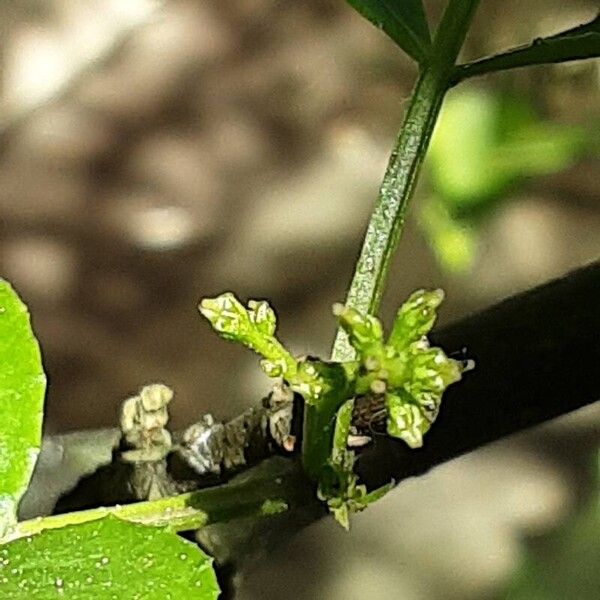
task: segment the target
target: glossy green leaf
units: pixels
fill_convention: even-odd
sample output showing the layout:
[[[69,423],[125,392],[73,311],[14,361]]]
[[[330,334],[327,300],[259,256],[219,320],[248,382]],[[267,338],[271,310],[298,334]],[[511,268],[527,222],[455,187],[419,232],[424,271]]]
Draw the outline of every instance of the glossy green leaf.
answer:
[[[293,391],[302,395],[307,404],[316,405],[328,395],[332,394],[336,395],[343,394],[347,391],[348,387],[347,371],[338,363],[328,362],[313,359],[298,361],[296,373],[292,376],[284,376],[285,380]]]
[[[0,279],[0,533],[15,520],[18,504],[28,485],[40,449],[44,398],[46,381],[42,366],[40,349],[32,331],[27,309],[7,281]]]
[[[248,311],[251,321],[262,334],[266,336],[272,336],[275,334],[276,326],[276,316],[273,310],[266,301],[248,300]]]
[[[462,368],[459,362],[447,357],[441,348],[431,348],[414,344],[403,358],[405,366],[397,380],[394,372],[390,379],[390,390],[386,393],[385,402],[388,415],[387,426],[388,434],[403,440],[412,448],[422,447],[423,437],[437,417],[443,393],[449,385],[460,380]]]
[[[429,429],[432,423],[432,419],[428,418],[426,412],[414,400],[409,394],[402,390],[395,393],[387,393],[385,397],[385,404],[387,412],[387,431],[390,436],[401,439],[411,448],[420,448],[423,444],[423,436]]]
[[[211,559],[195,545],[161,528],[131,523],[110,516],[96,521],[45,531],[30,538],[22,538],[0,547],[0,595],[1,599],[28,600],[34,598],[46,598],[110,600],[115,599],[164,600],[170,598],[174,600],[214,600],[219,592]]]
[[[418,62],[422,64],[426,61],[431,44],[430,34],[422,0],[347,0],[350,5],[357,10],[360,14],[386,33],[397,45]]]

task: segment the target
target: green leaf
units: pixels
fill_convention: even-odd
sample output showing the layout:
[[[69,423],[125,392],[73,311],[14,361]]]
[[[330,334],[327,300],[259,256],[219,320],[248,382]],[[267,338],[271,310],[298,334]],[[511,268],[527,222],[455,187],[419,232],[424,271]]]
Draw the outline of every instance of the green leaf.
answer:
[[[498,97],[475,88],[466,88],[455,91],[447,97],[431,141],[427,164],[429,168],[435,190],[442,195],[446,203],[453,209],[462,209],[484,202],[500,193],[511,183],[513,175],[492,169],[490,165],[491,157],[496,153],[503,136],[498,129],[515,125],[515,119],[501,118],[501,102]]]
[[[456,83],[469,77],[515,68],[541,64],[557,63],[592,58],[600,56],[600,15],[588,23],[549,37],[535,39],[531,44],[510,49],[505,52],[456,67],[455,74],[452,80]]]
[[[0,547],[0,597],[4,599],[25,600],[32,598],[48,598],[109,600],[119,598],[147,600],[182,599],[214,600],[218,595],[219,591],[211,559],[195,545],[162,528],[146,526],[123,521],[111,516],[96,521],[46,531],[30,538],[23,538]]]
[[[421,348],[418,343],[411,346],[408,358],[404,358],[405,365],[397,381],[393,372],[390,378],[390,388],[385,397],[385,405],[388,413],[387,428],[388,434],[403,440],[412,448],[422,447],[423,437],[437,417],[443,393],[449,385],[460,380],[462,368],[459,362],[447,357],[441,348]]]
[[[316,405],[323,401],[326,397],[332,394],[338,396],[345,393],[348,389],[347,370],[338,363],[321,361],[314,359],[298,361],[296,373],[292,376],[284,376],[285,380],[293,391],[301,395],[307,404]]]
[[[342,466],[346,463],[347,445],[348,437],[350,430],[354,406],[354,400],[350,399],[343,404],[338,411],[336,417],[336,425],[335,425],[331,460],[334,464]]]
[[[395,481],[391,480],[390,482],[365,494],[362,499],[365,507],[378,501],[386,495],[390,491],[395,487]]]
[[[395,393],[387,393],[385,397],[385,403],[388,415],[387,422],[387,431],[389,435],[403,440],[411,448],[420,448],[423,444],[423,435],[427,432],[431,425],[431,421],[427,419],[421,407],[405,392],[401,390]]]
[[[408,361],[410,376],[410,380],[403,385],[421,404],[420,394],[429,392],[441,394],[449,385],[460,380],[461,376],[461,366],[459,362],[447,357],[443,350],[437,347],[427,348],[422,348],[417,345],[411,348],[411,355]]]
[[[433,136],[427,162],[433,190],[429,198],[420,205],[419,223],[439,261],[446,270],[457,273],[468,271],[474,262],[482,222],[498,204],[508,200],[525,178],[553,173],[572,166],[582,157],[594,153],[595,128],[542,120],[528,101],[521,96],[512,96],[502,93],[493,93],[471,86],[455,90],[447,97]]]
[[[476,256],[478,240],[478,230],[475,224],[466,219],[458,219],[453,216],[445,199],[439,195],[433,194],[429,198],[421,202],[421,212],[418,216],[419,225],[424,231],[430,246],[443,270],[449,273],[458,274],[467,272],[471,267]]]
[[[249,300],[248,303],[249,315],[252,322],[256,327],[264,336],[271,337],[275,334],[276,326],[276,316],[273,310],[266,301]]]
[[[7,281],[0,279],[0,534],[15,521],[18,504],[28,485],[40,449],[46,379],[43,370],[39,345],[33,334],[27,309]]]
[[[441,304],[444,298],[443,289],[435,290],[419,290],[413,293],[405,303],[398,310],[388,342],[398,351],[419,340],[430,331],[437,317],[437,309]]]
[[[347,332],[350,344],[357,352],[359,361],[357,369],[346,368],[348,379],[353,378],[355,396],[370,393],[384,396],[387,413],[387,431],[389,435],[403,440],[412,448],[420,447],[423,442],[423,436],[437,417],[443,393],[450,384],[460,380],[463,368],[460,362],[447,357],[442,348],[430,348],[427,336],[436,319],[437,310],[444,298],[443,290],[418,290],[400,307],[387,343],[383,343],[383,333],[380,321],[371,315],[363,315],[354,309],[338,305],[333,308],[341,326]],[[337,428],[345,422],[345,412],[338,413]],[[334,451],[338,446],[337,435],[334,439]]]
[[[247,308],[230,291],[214,298],[204,298],[199,305],[199,310],[202,315],[207,318],[213,327],[224,339],[241,343],[265,358],[261,362],[261,367],[269,377],[276,377],[295,374],[296,368],[296,362],[275,337],[276,323],[275,313],[266,301],[249,300]]]
[[[357,351],[361,355],[366,355],[376,352],[376,349],[381,346],[383,338],[383,332],[381,324],[377,318],[370,315],[365,315],[353,308],[347,307],[341,304],[335,304],[333,308],[334,313],[338,319],[340,326],[345,330],[348,335],[350,343]]]
[[[348,0],[349,4],[363,16],[388,35],[401,48],[414,59],[421,64],[426,62],[431,45],[430,34],[422,0]]]
[[[338,523],[347,530],[349,529],[349,518],[351,513],[361,511],[384,496],[394,485],[393,481],[368,493],[366,487],[358,484],[358,478],[354,471],[355,453],[347,448],[348,436],[350,432],[354,406],[354,400],[350,399],[345,402],[337,412],[331,457],[329,463],[322,476],[319,487],[318,494],[321,499],[326,501],[331,512]]]

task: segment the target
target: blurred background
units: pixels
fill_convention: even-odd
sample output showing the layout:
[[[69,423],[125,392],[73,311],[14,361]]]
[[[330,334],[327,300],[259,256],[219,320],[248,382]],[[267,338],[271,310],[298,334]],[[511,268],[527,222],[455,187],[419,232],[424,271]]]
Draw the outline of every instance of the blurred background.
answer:
[[[270,389],[250,353],[217,339],[197,315],[197,299],[231,289],[242,297],[268,298],[279,312],[281,338],[297,353],[326,354],[334,333],[331,303],[342,300],[415,73],[413,65],[378,31],[339,0],[76,0],[4,0],[0,5],[0,274],[13,282],[30,307],[49,373],[46,433],[115,425],[119,402],[148,382],[162,381],[174,387],[173,425],[180,428],[208,410],[225,419],[259,398]],[[374,508],[356,518],[350,537],[327,521],[307,529],[265,567],[248,575],[243,598],[564,599],[599,598],[600,528],[596,479],[600,412],[594,407],[446,464],[425,477],[407,481]],[[587,62],[519,70],[463,84],[448,96],[392,272],[381,315],[388,322],[398,304],[416,287],[441,286],[448,292],[441,319],[448,322],[598,258],[600,247],[598,176],[600,161],[600,61]],[[485,0],[479,9],[464,55],[472,58],[591,20],[598,6],[595,0]],[[443,2],[425,2],[433,20],[439,16]]]

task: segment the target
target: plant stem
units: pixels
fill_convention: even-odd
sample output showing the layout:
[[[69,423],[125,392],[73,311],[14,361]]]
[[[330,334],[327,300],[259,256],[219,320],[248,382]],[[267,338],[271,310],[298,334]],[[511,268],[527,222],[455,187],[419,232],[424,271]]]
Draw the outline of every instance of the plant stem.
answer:
[[[391,155],[380,190],[378,199],[370,220],[345,304],[363,313],[375,313],[378,308],[385,284],[391,258],[397,246],[404,223],[406,211],[446,92],[449,88],[450,77],[471,20],[479,0],[450,0],[435,37],[430,59],[421,71],[410,100],[404,121]],[[336,412],[348,396],[340,393],[331,395],[316,406],[305,405],[302,457],[304,468],[312,479],[317,478],[331,450]],[[354,359],[355,353],[348,341],[346,334],[340,329],[337,334],[331,357],[333,362],[346,362]]]
[[[289,461],[267,461],[260,469],[258,476],[253,476],[252,471],[248,471],[240,481],[166,498],[110,507],[102,507],[81,511],[42,517],[20,522],[11,527],[0,543],[5,543],[16,539],[33,535],[48,529],[53,529],[97,520],[109,515],[115,516],[124,520],[151,526],[164,526],[175,532],[194,530],[216,523],[223,523],[243,517],[263,518],[286,511],[297,499],[297,475],[293,471],[293,463]]]
[[[557,63],[596,57],[600,55],[600,15],[591,22],[553,36],[535,39],[531,44],[516,47],[495,55],[482,58],[472,62],[460,65],[455,68],[451,83],[454,85],[467,78],[510,69],[542,64]]]
[[[406,211],[436,122],[443,99],[449,87],[449,79],[472,17],[479,0],[450,0],[435,37],[431,61],[421,72],[411,97],[405,118],[389,161],[380,190],[377,202],[369,223],[345,303],[363,313],[376,313],[385,285],[391,258],[397,246],[405,220]],[[354,358],[354,352],[348,343],[346,333],[338,330],[331,357],[335,361],[347,361]]]
[[[336,413],[341,404],[345,402],[351,394],[347,384],[348,382],[347,375],[342,365],[331,364],[330,369],[330,391],[322,396],[317,404],[304,404],[303,442],[302,447],[302,463],[307,476],[314,481],[318,480],[332,450],[336,419]]]
[[[380,190],[378,199],[370,220],[345,303],[363,313],[373,313],[377,311],[383,291],[390,261],[398,242],[404,223],[406,211],[446,88],[445,81],[435,69],[427,67],[420,75],[412,95],[404,121],[391,155]],[[331,357],[335,361],[345,362],[354,358],[355,354],[348,342],[345,332],[338,330]]]

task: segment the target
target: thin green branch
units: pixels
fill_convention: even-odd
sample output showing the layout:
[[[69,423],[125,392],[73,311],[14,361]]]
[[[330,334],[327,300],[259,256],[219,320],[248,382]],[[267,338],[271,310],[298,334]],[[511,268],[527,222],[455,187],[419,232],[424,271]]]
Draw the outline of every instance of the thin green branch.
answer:
[[[558,63],[600,57],[600,15],[591,22],[553,36],[535,39],[532,43],[514,48],[498,54],[457,66],[454,71],[451,82],[453,86],[468,78],[505,70],[535,65]]]
[[[210,515],[205,510],[192,508],[187,504],[191,499],[194,493],[189,493],[182,495],[151,501],[141,502],[129,505],[109,507],[101,507],[87,510],[36,518],[18,523],[10,529],[1,541],[5,543],[19,538],[31,536],[46,530],[59,528],[71,525],[76,525],[100,519],[108,515],[112,515],[128,521],[142,524],[159,526],[164,525],[171,527],[176,531],[198,529],[208,524]]]
[[[405,118],[389,161],[375,208],[370,220],[345,303],[363,313],[375,313],[378,308],[385,284],[391,258],[397,246],[404,223],[406,212],[433,130],[444,96],[449,86],[449,78],[479,0],[450,0],[435,36],[431,64],[422,71],[412,95]],[[332,361],[350,361],[355,356],[343,331],[339,330],[332,351]]]
[[[391,257],[396,249],[404,223],[406,211],[446,88],[446,79],[435,68],[427,68],[422,73],[414,89],[404,121],[389,161],[375,208],[368,225],[362,248],[348,293],[345,304],[363,313],[376,313],[383,291]],[[332,361],[347,361],[354,359],[354,352],[349,344],[345,333],[339,329],[332,353]]]
[[[479,0],[450,0],[434,38],[433,51],[427,65],[421,71],[409,103],[405,118],[389,161],[380,190],[378,199],[370,220],[345,304],[364,314],[372,314],[377,311],[386,281],[391,258],[397,246],[404,223],[406,212],[439,112],[445,94],[449,86],[449,78]],[[331,448],[336,411],[347,398],[344,394],[332,395],[316,405],[305,405],[302,457],[305,469],[314,478],[320,471]],[[347,362],[354,359],[355,353],[343,331],[339,329],[332,351],[332,361]]]
[[[164,526],[175,532],[194,530],[216,523],[223,523],[243,517],[263,518],[286,511],[297,499],[296,484],[292,478],[292,461],[272,461],[263,465],[258,477],[252,476],[251,470],[241,481],[160,499],[110,507],[102,507],[86,510],[37,518],[17,523],[9,529],[0,542],[5,543],[19,538],[31,536],[48,529],[52,529],[94,521],[110,515],[132,522],[153,526]]]
[[[404,222],[405,214],[417,177],[441,104],[446,88],[446,78],[433,68],[427,68],[420,75],[411,98],[408,109],[381,186],[378,200],[370,220],[345,304],[365,314],[376,312],[382,295],[391,257],[397,245]],[[331,395],[316,405],[305,405],[302,456],[306,471],[314,478],[318,476],[331,449],[336,411],[347,398],[344,394]],[[349,343],[346,333],[340,329],[337,334],[331,357],[334,362],[349,362],[355,358],[355,351]]]

